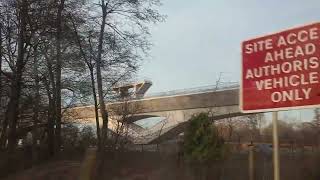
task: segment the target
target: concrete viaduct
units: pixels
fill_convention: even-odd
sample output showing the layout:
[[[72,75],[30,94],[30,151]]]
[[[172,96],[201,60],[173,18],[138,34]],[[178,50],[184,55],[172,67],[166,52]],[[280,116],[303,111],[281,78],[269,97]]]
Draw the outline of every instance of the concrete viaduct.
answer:
[[[129,127],[128,130],[128,135],[135,144],[147,144],[154,143],[172,138],[181,134],[184,130],[190,118],[195,114],[203,112],[210,112],[213,119],[221,119],[243,115],[239,109],[239,90],[238,86],[230,86],[230,87],[207,89],[204,91],[177,93],[178,94],[149,97],[144,97],[136,99],[124,100],[120,102],[116,102],[107,104],[107,108],[110,114],[109,121],[109,128],[114,130],[117,123],[125,120]],[[73,118],[80,122],[95,123],[94,108],[93,106],[85,106],[83,107],[76,107],[69,110],[69,112]],[[156,117],[161,118],[161,120],[150,127],[145,127],[139,126],[137,122],[142,120],[151,121]]]

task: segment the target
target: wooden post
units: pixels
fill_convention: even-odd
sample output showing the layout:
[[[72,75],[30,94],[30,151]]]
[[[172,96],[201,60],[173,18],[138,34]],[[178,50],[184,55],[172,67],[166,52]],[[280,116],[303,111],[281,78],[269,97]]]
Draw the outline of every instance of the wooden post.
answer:
[[[280,167],[279,152],[279,148],[278,131],[278,112],[272,112],[273,128],[273,160],[274,176],[274,180],[280,180]]]

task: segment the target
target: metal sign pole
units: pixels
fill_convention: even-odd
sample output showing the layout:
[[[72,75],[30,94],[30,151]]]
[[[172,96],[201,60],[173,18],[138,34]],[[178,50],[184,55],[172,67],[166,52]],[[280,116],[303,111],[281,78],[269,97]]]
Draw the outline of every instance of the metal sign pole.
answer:
[[[273,134],[273,156],[274,174],[274,180],[280,180],[280,167],[279,152],[279,148],[278,131],[278,112],[272,112]]]

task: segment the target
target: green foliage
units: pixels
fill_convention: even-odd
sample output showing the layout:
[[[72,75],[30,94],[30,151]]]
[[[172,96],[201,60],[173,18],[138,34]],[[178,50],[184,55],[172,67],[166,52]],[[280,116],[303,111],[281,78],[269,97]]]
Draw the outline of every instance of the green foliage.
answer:
[[[208,162],[223,160],[225,156],[226,148],[223,138],[219,136],[218,132],[214,125],[211,121],[207,113],[201,113],[200,115],[194,116],[190,119],[190,122],[185,135],[183,148],[185,157],[189,162],[196,163],[210,163]]]

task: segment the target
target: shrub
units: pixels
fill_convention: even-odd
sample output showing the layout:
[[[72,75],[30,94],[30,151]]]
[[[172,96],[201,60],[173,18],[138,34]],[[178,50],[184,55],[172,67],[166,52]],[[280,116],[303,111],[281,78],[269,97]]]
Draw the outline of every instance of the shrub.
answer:
[[[85,126],[80,132],[80,147],[85,148],[89,147],[90,146],[95,146],[97,142],[97,137],[96,139],[95,133],[92,127],[90,126]]]
[[[187,161],[194,163],[198,163],[202,164],[211,162],[215,161],[219,161],[224,159],[226,154],[226,147],[223,138],[219,135],[217,130],[212,122],[209,117],[208,113],[202,113],[192,117],[188,126],[185,134],[183,147],[184,155]]]

